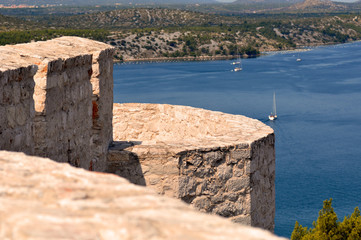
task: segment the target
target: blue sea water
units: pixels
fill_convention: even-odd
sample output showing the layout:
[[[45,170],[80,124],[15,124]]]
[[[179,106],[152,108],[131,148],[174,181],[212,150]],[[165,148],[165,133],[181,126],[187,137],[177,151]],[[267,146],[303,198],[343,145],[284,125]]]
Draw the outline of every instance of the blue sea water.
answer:
[[[243,59],[243,72],[231,72],[231,61],[182,62],[162,63],[118,64],[114,65],[114,102],[120,103],[129,102],[162,103],[192,106],[234,114],[240,114],[258,119],[274,129],[276,137],[276,203],[275,234],[289,238],[296,220],[304,226],[312,226],[325,199],[333,198],[333,206],[340,219],[352,213],[356,206],[361,206],[361,42],[316,48],[300,53],[301,62],[296,61],[298,54],[294,52],[275,53],[256,58]],[[272,93],[276,91],[278,120],[271,122],[266,118],[272,109]]]

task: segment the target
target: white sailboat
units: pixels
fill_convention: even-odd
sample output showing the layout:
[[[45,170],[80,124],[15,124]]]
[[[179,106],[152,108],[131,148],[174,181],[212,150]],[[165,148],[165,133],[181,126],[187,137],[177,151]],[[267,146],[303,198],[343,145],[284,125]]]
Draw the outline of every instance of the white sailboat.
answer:
[[[299,55],[299,52],[298,54],[298,58],[295,60],[298,62],[302,61],[302,60]]]
[[[275,93],[274,91],[273,98],[273,112],[270,112],[272,113],[268,116],[269,120],[270,120],[272,121],[277,119],[276,104],[276,100]]]
[[[239,56],[237,60],[238,61],[233,62],[232,65],[236,65],[235,66],[233,70],[235,72],[241,71],[243,70],[242,66],[241,57]]]
[[[236,72],[244,70],[242,69],[241,54],[240,56],[239,52],[237,48],[237,60],[232,62],[231,65],[235,65],[234,69],[231,71]]]

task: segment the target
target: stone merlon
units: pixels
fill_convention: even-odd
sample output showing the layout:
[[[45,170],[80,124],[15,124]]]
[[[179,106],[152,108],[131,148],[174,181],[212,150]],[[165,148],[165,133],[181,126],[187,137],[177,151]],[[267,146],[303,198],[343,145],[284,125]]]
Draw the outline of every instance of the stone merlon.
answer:
[[[0,120],[1,124],[0,131],[1,138],[0,149],[19,151],[34,155],[47,157],[60,162],[68,162],[75,166],[103,172],[106,160],[106,152],[112,140],[113,73],[113,65],[112,58],[114,49],[108,45],[87,39],[72,37],[62,37],[49,41],[0,47],[0,92]],[[92,112],[96,110],[96,115]]]
[[[155,104],[143,104],[131,103],[129,104],[115,104],[113,122],[114,144],[109,150],[107,171],[129,179],[133,183],[150,187],[154,189],[159,193],[178,198],[193,205],[201,211],[214,213],[231,219],[236,222],[273,230],[274,226],[275,206],[275,164],[274,135],[272,129],[259,121],[244,116],[228,114],[190,107]]]

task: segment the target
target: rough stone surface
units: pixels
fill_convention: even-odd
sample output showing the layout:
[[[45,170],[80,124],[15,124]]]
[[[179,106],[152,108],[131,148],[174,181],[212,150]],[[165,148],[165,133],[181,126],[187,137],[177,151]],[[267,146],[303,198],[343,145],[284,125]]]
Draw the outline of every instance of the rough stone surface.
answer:
[[[8,99],[10,95],[12,102],[8,101],[2,105],[6,106],[6,113],[2,116],[7,116],[7,125],[3,125],[5,129],[4,143],[0,144],[0,149],[22,151],[40,156],[48,157],[59,162],[68,162],[75,166],[98,171],[104,171],[107,150],[112,138],[112,65],[112,58],[113,48],[105,44],[86,39],[71,37],[63,37],[49,41],[0,47],[2,69],[12,72],[12,76],[7,74],[1,82],[6,91],[0,92],[0,99]],[[22,66],[28,66],[32,75],[27,73]],[[10,81],[5,79],[7,75],[14,79]],[[29,142],[31,146],[26,147]]]
[[[224,240],[228,239],[251,240],[272,240],[281,239],[264,230],[238,225],[220,217],[200,213],[178,200],[160,196],[149,189],[131,184],[126,180],[114,175],[108,174],[91,172],[62,163],[57,163],[48,159],[27,156],[21,153],[0,151],[0,239],[30,239],[71,239],[86,240],[91,239],[118,240],[147,239],[151,240],[172,239],[191,239]]]
[[[64,37],[54,40],[63,47],[74,49],[83,53],[92,53],[92,69],[89,71],[92,72],[90,81],[92,86],[91,116],[92,122],[92,126],[91,147],[93,155],[91,157],[90,169],[96,171],[105,171],[107,153],[109,146],[112,141],[112,137],[113,133],[112,129],[113,105],[113,62],[114,48],[112,48],[108,45],[98,42],[87,40],[89,39],[77,38],[75,42],[73,37]]]
[[[33,92],[34,94],[34,81],[33,77],[36,72],[37,67],[29,63],[12,61],[6,58],[7,54],[11,55],[12,53],[0,50],[0,130],[0,149],[16,151],[22,151],[31,154],[34,152],[34,146],[32,137],[33,119],[35,114],[34,107]]]
[[[273,130],[259,121],[242,116],[238,116],[189,107],[154,104],[115,104],[113,121],[114,137],[114,146],[109,150],[107,171],[129,179],[133,183],[149,186],[161,194],[178,198],[193,205],[201,211],[213,213],[230,218],[236,222],[242,223],[270,230],[274,229],[275,203],[274,187],[275,165],[274,138]]]
[[[91,99],[92,95],[90,79],[92,64],[92,55],[83,55],[65,59],[59,59],[39,66],[39,70],[34,78],[36,83],[35,90],[36,94],[35,101],[36,117],[34,123],[34,141],[36,146],[34,155],[47,157],[60,162],[68,162],[77,167],[88,168],[90,164],[91,154],[90,144],[92,123],[91,110]]]
[[[92,101],[93,109],[92,113],[93,125],[92,147],[95,154],[93,157],[93,170],[98,171],[105,171],[107,156],[107,152],[113,138],[112,120],[113,114],[113,61],[114,49],[109,49],[99,52],[94,52],[93,59],[93,72],[91,81],[93,88],[93,96]]]
[[[273,226],[269,225],[273,220],[275,216],[275,209],[268,206],[275,206],[275,165],[274,138],[266,138],[261,141],[258,141],[252,144],[252,156],[253,158],[250,164],[250,179],[252,188],[251,195],[251,211],[256,217],[252,218],[251,226],[267,226],[266,229],[274,228],[274,222]]]

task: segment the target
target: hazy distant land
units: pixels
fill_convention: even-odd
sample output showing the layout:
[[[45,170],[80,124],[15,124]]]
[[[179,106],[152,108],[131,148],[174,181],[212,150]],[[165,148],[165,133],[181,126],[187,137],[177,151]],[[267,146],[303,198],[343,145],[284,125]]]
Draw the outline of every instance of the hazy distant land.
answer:
[[[323,0],[307,0],[303,2],[267,2],[239,3],[244,0],[231,4],[192,4],[174,5],[170,4],[157,6],[145,5],[134,7],[125,6],[121,4],[105,6],[59,6],[31,8],[0,8],[0,45],[49,39],[55,37],[63,35],[72,35],[85,37],[105,42],[112,45],[116,48],[116,59],[122,61],[142,59],[193,58],[203,59],[226,58],[240,54],[247,56],[254,56],[263,51],[271,51],[286,50],[309,46],[328,44],[342,43],[361,39],[361,28],[360,3],[339,3]]]

